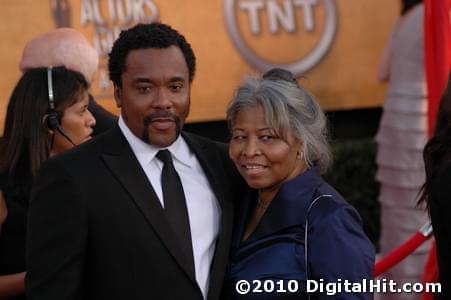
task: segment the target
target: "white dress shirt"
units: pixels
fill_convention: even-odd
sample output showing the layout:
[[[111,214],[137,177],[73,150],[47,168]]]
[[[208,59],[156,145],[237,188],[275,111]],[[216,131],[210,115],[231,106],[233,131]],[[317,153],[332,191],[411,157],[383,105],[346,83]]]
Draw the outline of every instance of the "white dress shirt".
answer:
[[[179,136],[174,143],[165,149],[169,150],[173,158],[174,166],[180,177],[184,190],[190,225],[194,259],[196,279],[205,299],[207,298],[209,282],[209,274],[210,268],[214,254],[216,241],[218,235],[221,213],[219,205],[206,176],[201,166],[193,152],[191,151],[183,138]],[[134,135],[124,122],[122,115],[119,118],[119,127],[130,145],[132,150],[148,178],[159,199],[162,206],[164,209],[164,203],[162,194],[161,175],[163,164],[159,159],[155,157],[160,148],[155,147],[146,143]]]

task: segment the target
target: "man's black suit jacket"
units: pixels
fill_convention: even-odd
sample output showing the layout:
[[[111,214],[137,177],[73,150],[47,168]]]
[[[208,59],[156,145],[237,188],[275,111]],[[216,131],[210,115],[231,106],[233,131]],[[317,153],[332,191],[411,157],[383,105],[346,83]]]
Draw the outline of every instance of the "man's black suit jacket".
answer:
[[[175,238],[158,199],[144,172],[119,128],[115,125],[113,129],[84,144],[45,163],[38,176],[29,209],[26,288],[28,299],[36,300],[85,299],[125,300],[136,299],[202,299],[201,291],[183,258],[183,252]],[[241,181],[227,155],[226,146],[188,133],[182,134],[202,166],[221,207],[221,224],[211,269],[208,299],[218,299],[224,278],[233,224],[233,204],[240,192]]]

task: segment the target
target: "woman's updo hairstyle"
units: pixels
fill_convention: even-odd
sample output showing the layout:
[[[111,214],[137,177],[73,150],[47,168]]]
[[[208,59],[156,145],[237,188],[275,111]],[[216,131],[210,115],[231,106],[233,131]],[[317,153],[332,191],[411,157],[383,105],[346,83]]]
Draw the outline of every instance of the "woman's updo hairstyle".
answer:
[[[294,136],[303,141],[303,145],[304,159],[309,167],[317,165],[322,173],[326,172],[331,163],[332,158],[328,140],[327,120],[324,113],[312,95],[306,89],[301,86],[291,72],[280,68],[275,68],[268,71],[260,78],[252,77],[248,77],[242,85],[238,88],[232,101],[229,106],[227,113],[227,119],[229,124],[229,128],[232,129],[237,113],[243,108],[261,105],[265,113],[265,118],[268,125],[281,138],[285,139],[290,131]]]

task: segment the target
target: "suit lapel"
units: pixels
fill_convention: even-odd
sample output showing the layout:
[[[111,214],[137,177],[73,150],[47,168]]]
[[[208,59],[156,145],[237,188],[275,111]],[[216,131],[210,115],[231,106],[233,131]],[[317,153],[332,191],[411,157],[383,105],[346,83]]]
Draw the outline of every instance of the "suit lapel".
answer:
[[[184,252],[177,241],[169,223],[164,215],[164,211],[156,194],[125,138],[119,128],[117,127],[110,132],[110,135],[105,144],[105,149],[102,157],[107,166],[129,194],[148,222],[160,238],[163,243],[174,258],[186,273],[196,286],[195,272]]]
[[[226,264],[228,259],[233,225],[233,206],[232,199],[227,199],[226,196],[228,194],[226,190],[229,185],[224,183],[225,177],[222,168],[218,168],[224,160],[223,154],[210,144],[204,143],[200,140],[195,138],[187,133],[183,133],[183,137],[196,156],[208,180],[221,208],[221,221],[218,236],[216,243],[215,252],[210,271],[210,286],[208,295],[208,299],[218,299],[220,294],[221,284],[223,280],[226,269]]]

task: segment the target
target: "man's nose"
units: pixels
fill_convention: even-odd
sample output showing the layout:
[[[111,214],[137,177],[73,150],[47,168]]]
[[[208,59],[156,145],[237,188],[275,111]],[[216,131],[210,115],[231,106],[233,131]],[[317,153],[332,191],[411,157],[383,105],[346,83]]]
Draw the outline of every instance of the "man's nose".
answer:
[[[152,102],[152,106],[155,108],[162,109],[170,109],[172,106],[171,96],[169,91],[168,90],[164,88],[160,88],[156,94],[155,97]]]

